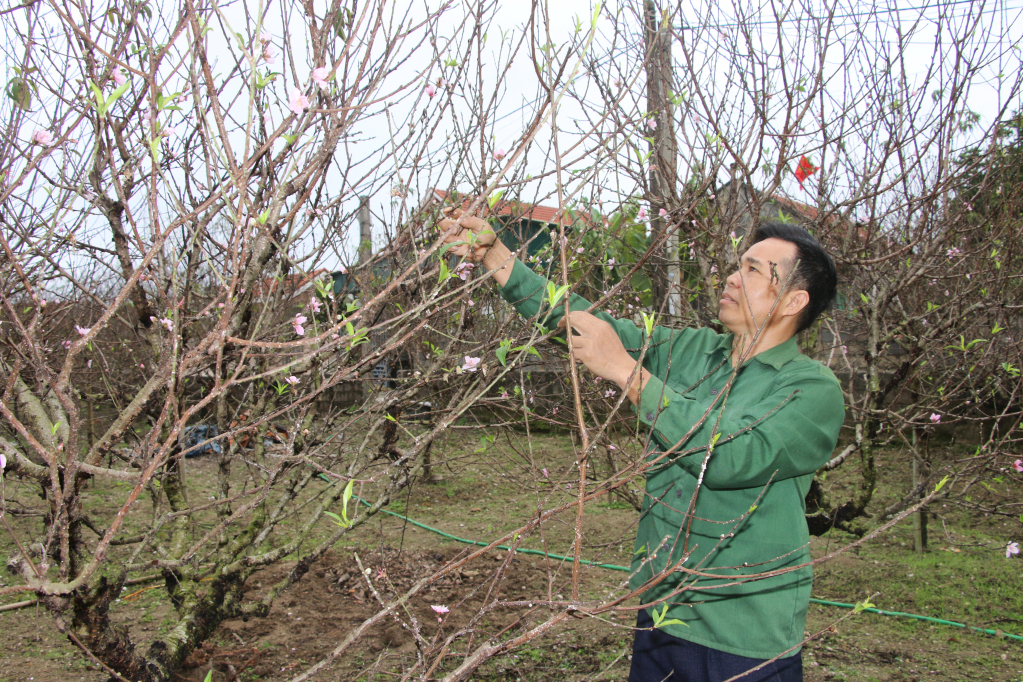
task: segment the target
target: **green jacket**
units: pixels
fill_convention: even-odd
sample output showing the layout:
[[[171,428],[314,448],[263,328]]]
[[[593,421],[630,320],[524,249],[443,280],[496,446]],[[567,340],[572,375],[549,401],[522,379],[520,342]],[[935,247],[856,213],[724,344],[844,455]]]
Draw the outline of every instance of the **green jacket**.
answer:
[[[642,364],[654,377],[644,386],[637,412],[640,421],[651,429],[649,461],[659,462],[647,471],[644,501],[638,528],[630,585],[636,589],[658,571],[682,558],[689,528],[688,558],[682,566],[722,578],[693,577],[677,571],[643,594],[641,603],[653,605],[660,616],[666,595],[686,584],[687,590],[668,599],[667,619],[678,619],[686,624],[661,626],[669,634],[733,654],[762,659],[774,657],[802,641],[812,579],[809,565],[778,576],[733,585],[736,577],[800,565],[810,560],[804,500],[816,470],[829,461],[845,416],[840,383],[827,367],[799,353],[795,337],[745,362],[726,397],[724,390],[732,374],[731,351],[733,336],[704,328],[676,330],[655,327]],[[563,316],[563,305],[549,312],[543,302],[547,281],[517,261],[502,294],[526,318],[542,311],[549,329]],[[616,320],[606,313],[593,313],[613,326],[630,354],[638,360],[647,334],[629,320]],[[719,434],[705,471],[693,514],[687,514],[713,433]],[[591,305],[579,296],[571,297],[571,310],[586,310]],[[690,434],[708,409],[709,417]]]

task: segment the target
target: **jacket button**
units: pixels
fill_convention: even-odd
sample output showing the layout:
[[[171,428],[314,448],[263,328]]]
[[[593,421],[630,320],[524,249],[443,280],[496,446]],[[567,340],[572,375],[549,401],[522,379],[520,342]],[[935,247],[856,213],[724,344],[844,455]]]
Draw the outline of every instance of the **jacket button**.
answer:
[[[717,388],[713,388],[710,390],[710,394],[712,395],[716,395],[718,394],[718,390]]]
[[[676,496],[677,498],[681,498],[682,494],[681,490],[677,490],[676,492]]]
[[[654,417],[654,413],[653,412],[650,412],[646,413],[645,418],[648,421],[653,421]]]

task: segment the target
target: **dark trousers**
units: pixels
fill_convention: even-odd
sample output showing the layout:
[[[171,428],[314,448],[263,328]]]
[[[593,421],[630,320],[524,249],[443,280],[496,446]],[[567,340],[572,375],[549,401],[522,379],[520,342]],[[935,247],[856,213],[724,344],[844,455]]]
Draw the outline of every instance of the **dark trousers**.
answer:
[[[745,657],[724,652],[678,638],[656,629],[644,630],[636,630],[629,682],[722,682],[762,664],[766,660]],[[787,658],[779,659],[754,672],[739,678],[739,682],[802,682],[803,676],[801,653]],[[637,619],[637,628],[652,628],[653,620],[646,610],[641,610]]]

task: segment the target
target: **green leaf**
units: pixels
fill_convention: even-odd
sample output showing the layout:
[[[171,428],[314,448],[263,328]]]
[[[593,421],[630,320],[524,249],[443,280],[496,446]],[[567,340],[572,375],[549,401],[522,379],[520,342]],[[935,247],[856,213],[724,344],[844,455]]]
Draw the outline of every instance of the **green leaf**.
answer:
[[[162,95],[164,94],[158,92],[156,102],[158,111],[169,110],[181,110],[181,108],[173,105],[175,99],[183,93],[179,92],[176,92],[168,96]]]
[[[655,324],[656,320],[656,314],[648,314],[644,311],[641,311],[641,315],[644,323],[644,327],[649,338],[652,334]]]
[[[654,628],[659,628],[668,625],[682,625],[688,627],[688,625],[682,621],[677,619],[672,619],[664,620],[668,609],[668,604],[664,603],[662,611],[658,614],[655,607],[653,610],[654,622]]]
[[[339,526],[347,528],[348,526],[347,522],[340,516],[334,513],[327,511],[323,513],[333,519],[335,524]]]
[[[333,25],[334,30],[337,37],[346,41],[345,27],[351,25],[353,18],[353,12],[351,8],[340,8],[334,18]]]
[[[565,293],[569,291],[571,285],[556,286],[553,282],[548,282],[547,287],[548,298],[550,302],[551,307],[553,307],[564,297]]]
[[[350,479],[343,493],[342,500],[342,513],[346,521],[348,520],[347,509],[348,504],[352,496],[353,491],[354,479]]]
[[[127,81],[115,89],[106,101],[107,110],[130,88],[130,81]]]
[[[854,606],[853,613],[859,613],[869,608],[875,608],[874,604],[870,602],[869,598],[867,598],[860,602],[859,602]]]
[[[670,625],[680,625],[684,626],[689,627],[686,623],[680,620],[676,619],[669,619],[667,620],[663,620],[655,627],[660,627]]]
[[[869,304],[869,299],[865,294],[861,292],[860,297],[865,304]]]
[[[539,352],[535,347],[523,345],[510,349],[514,352],[524,351],[537,357],[542,358]]]
[[[93,104],[97,110],[98,114],[102,118],[105,114],[106,109],[105,104],[105,98],[103,97],[101,89],[91,80],[88,80],[88,87],[93,91],[94,99]]]
[[[279,74],[274,72],[268,72],[264,75],[257,73],[256,74],[256,85],[257,89],[261,90],[274,81]]]
[[[951,476],[947,475],[935,486],[934,492],[937,492],[941,490],[948,481],[950,477]]]
[[[493,209],[496,204],[500,201],[505,191],[503,190],[493,194],[486,199],[490,208]]]
[[[9,81],[6,91],[9,98],[13,101],[16,106],[24,111],[30,111],[31,107],[31,88],[28,82],[19,76]]]
[[[504,339],[495,353],[502,366],[507,366],[506,359],[512,343],[511,339]]]

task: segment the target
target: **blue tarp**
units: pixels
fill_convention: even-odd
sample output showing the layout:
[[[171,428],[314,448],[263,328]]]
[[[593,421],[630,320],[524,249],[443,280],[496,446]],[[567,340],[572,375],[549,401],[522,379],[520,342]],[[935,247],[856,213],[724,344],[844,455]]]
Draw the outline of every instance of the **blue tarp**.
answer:
[[[219,440],[199,445],[219,435],[218,427],[214,425],[195,425],[185,428],[179,440],[186,458],[196,457],[209,452],[220,455],[222,450]]]

